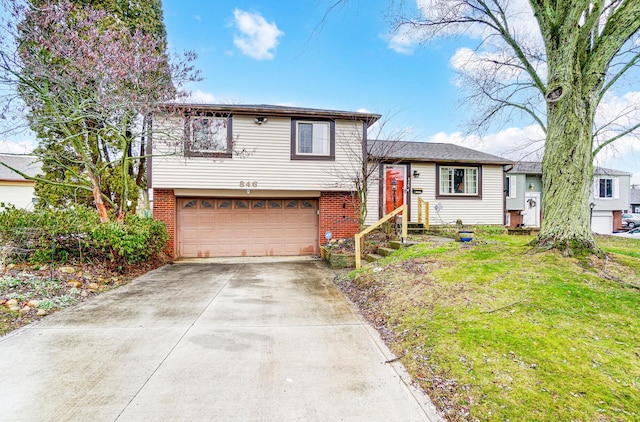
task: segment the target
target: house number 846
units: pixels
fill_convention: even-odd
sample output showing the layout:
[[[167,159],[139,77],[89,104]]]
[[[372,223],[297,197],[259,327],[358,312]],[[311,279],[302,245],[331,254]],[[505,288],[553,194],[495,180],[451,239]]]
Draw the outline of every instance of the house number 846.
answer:
[[[258,182],[256,181],[240,181],[240,187],[254,187],[254,188],[258,186]]]

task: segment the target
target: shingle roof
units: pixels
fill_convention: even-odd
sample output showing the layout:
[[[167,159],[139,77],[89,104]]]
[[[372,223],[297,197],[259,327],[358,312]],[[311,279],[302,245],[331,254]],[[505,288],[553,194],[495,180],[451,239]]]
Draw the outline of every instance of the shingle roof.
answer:
[[[369,140],[367,143],[369,154],[378,157],[381,155],[389,159],[398,160],[433,162],[468,163],[491,164],[512,164],[513,162],[504,158],[452,144],[427,142],[388,141],[382,140]]]
[[[380,119],[381,115],[372,113],[347,111],[323,109],[259,104],[208,104],[186,103],[166,103],[162,107],[167,110],[177,109],[178,110],[183,110],[187,109],[213,112],[252,115],[283,116],[306,116],[320,118],[336,118],[364,120],[369,126]]]
[[[527,174],[542,175],[542,162],[516,162],[513,168],[510,173],[522,173]],[[630,173],[622,171],[600,167],[594,167],[594,174],[597,175],[624,176],[631,175]]]
[[[0,154],[0,162],[3,162],[12,167],[30,176],[36,176],[41,170],[41,165],[37,160],[39,158],[28,155],[18,155]],[[18,181],[22,181],[26,180],[22,176],[6,167],[4,165],[0,165],[0,180]]]

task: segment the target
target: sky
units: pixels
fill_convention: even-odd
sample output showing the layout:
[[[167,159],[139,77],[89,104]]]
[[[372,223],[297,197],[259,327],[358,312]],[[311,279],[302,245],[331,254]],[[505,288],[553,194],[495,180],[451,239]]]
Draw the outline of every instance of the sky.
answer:
[[[203,80],[187,86],[192,92],[191,101],[206,103],[267,104],[351,111],[364,111],[381,114],[383,123],[382,133],[371,133],[370,137],[394,138],[401,135],[404,141],[449,142],[516,160],[534,160],[539,146],[529,146],[530,141],[542,138],[540,130],[528,120],[507,120],[481,134],[467,134],[465,124],[471,111],[465,104],[465,92],[456,77],[459,59],[471,53],[478,40],[467,36],[441,38],[425,43],[409,35],[402,37],[391,32],[393,26],[389,0],[349,0],[329,12],[336,0],[162,0],[170,51],[192,50],[198,54],[196,65],[201,71]],[[640,140],[626,139],[597,157],[597,165],[633,173],[632,183],[640,184]],[[608,102],[612,105],[640,101],[640,86],[627,86]],[[24,152],[34,141],[22,139],[0,143],[0,151]],[[408,1],[410,7],[416,4]]]

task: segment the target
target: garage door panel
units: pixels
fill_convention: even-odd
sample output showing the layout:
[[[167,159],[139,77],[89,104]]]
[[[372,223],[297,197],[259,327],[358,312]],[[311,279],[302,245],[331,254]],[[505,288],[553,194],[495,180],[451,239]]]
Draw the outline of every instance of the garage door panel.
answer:
[[[183,257],[229,256],[300,255],[318,254],[318,219],[317,211],[318,201],[314,199],[275,199],[257,200],[235,199],[212,199],[179,198],[178,203],[178,245],[179,255]]]

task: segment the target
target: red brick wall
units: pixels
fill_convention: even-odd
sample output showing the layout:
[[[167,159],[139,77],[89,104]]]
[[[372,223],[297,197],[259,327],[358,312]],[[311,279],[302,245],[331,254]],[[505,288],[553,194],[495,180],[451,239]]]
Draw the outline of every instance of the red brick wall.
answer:
[[[359,229],[356,210],[354,206],[354,200],[351,195],[351,192],[322,192],[321,194],[319,207],[320,211],[319,232],[320,244],[326,244],[325,232],[331,231],[333,239],[341,239],[353,237],[357,233]]]
[[[167,252],[171,257],[175,257],[175,234],[176,208],[174,191],[170,189],[153,189],[153,218],[156,220],[163,221],[166,225],[170,237],[167,248]]]
[[[613,211],[613,230],[616,231],[621,230],[622,226],[622,211]]]
[[[516,226],[523,223],[523,216],[521,215],[521,211],[517,210],[515,211],[509,211],[510,217],[510,223],[509,227],[512,228],[516,228]]]

